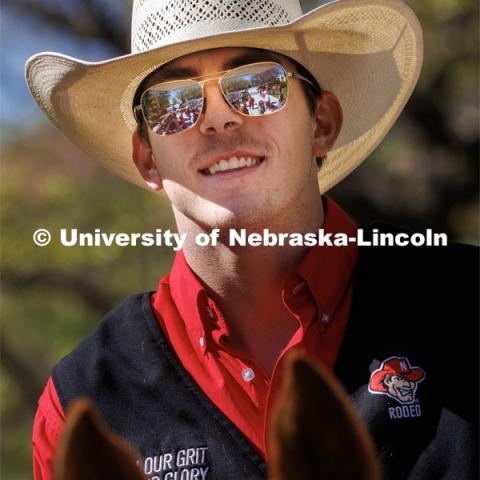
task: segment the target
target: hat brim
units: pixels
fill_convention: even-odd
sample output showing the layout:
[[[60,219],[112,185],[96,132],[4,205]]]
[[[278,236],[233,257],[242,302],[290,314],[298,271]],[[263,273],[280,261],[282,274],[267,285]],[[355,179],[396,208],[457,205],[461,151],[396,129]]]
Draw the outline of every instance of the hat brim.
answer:
[[[386,392],[387,390],[383,384],[384,378],[388,375],[397,375],[403,377],[405,380],[417,382],[423,380],[425,375],[423,370],[417,367],[413,367],[408,373],[395,372],[397,371],[385,369],[385,370],[375,371],[371,377],[369,386],[371,390],[379,392]]]
[[[409,373],[405,374],[399,374],[408,381],[412,381],[417,382],[423,379],[424,377],[424,373],[422,369],[420,368],[415,367],[411,369]]]
[[[339,138],[319,171],[318,176],[321,192],[327,191],[352,171],[366,158],[385,136],[401,112],[411,94],[420,74],[423,52],[421,28],[415,14],[399,0],[366,1],[362,0],[343,0],[321,6],[287,25],[214,34],[191,40],[174,43],[140,53],[127,55],[103,62],[86,62],[60,54],[45,52],[31,57],[26,63],[26,79],[34,99],[54,124],[78,146],[106,168],[128,181],[145,188],[145,183],[132,162],[131,137],[136,125],[132,112],[132,103],[135,92],[143,79],[152,71],[173,59],[199,51],[224,47],[244,47],[266,49],[288,56],[305,66],[317,80],[323,89],[331,91],[338,97],[343,110],[344,122]]]

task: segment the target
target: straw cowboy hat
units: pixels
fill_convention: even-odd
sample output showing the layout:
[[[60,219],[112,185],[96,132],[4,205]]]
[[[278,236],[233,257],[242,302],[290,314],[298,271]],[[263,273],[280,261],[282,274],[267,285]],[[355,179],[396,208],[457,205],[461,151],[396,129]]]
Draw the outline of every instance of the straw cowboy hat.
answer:
[[[132,183],[145,187],[144,181],[136,169],[131,158],[131,136],[136,124],[132,111],[132,102],[138,86],[149,73],[171,60],[193,52],[222,47],[244,47],[266,49],[292,58],[308,69],[324,90],[332,91],[339,98],[344,114],[344,124],[336,143],[319,171],[319,182],[322,193],[332,187],[361,163],[379,143],[394,123],[410,96],[420,73],[423,49],[421,29],[415,14],[399,0],[341,0],[325,4],[303,15],[298,0],[134,0],[132,22],[132,54],[101,62],[85,62],[62,54],[45,52],[31,57],[26,63],[26,79],[34,99],[54,124],[71,140],[107,169]]]

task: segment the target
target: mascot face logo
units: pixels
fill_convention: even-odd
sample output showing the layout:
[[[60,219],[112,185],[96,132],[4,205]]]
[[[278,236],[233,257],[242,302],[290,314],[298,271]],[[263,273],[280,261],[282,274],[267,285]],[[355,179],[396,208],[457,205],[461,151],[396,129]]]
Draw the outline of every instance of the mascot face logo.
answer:
[[[374,371],[371,376],[368,389],[370,393],[387,395],[402,404],[412,404],[415,400],[415,396],[418,384],[423,381],[425,377],[425,373],[423,369],[419,367],[411,367],[409,360],[405,357],[390,357],[381,364],[380,368]]]
[[[387,374],[384,378],[383,383],[386,388],[389,395],[394,397],[402,403],[413,402],[416,388],[416,382],[406,380],[405,378],[399,375]]]

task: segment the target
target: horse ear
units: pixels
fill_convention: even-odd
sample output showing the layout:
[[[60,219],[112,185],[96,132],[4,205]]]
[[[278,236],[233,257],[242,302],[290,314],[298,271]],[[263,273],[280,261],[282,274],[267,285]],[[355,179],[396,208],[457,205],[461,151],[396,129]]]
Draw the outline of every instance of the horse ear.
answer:
[[[293,352],[285,360],[284,378],[279,397],[273,408],[268,427],[267,450],[271,480],[301,479],[306,480],[320,479],[337,480],[379,480],[381,469],[373,441],[365,427],[355,412],[348,395],[338,381],[323,367],[298,353]]]
[[[138,455],[117,435],[107,430],[101,422],[91,402],[85,399],[78,399],[73,402],[67,415],[64,430],[57,453],[55,469],[55,480],[114,480],[146,480],[137,464]]]

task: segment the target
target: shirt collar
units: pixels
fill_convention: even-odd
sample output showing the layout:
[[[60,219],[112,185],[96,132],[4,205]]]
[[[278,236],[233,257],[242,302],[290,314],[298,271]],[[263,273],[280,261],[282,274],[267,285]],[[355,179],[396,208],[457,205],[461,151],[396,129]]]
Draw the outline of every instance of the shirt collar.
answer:
[[[204,287],[200,281],[188,265],[182,251],[177,251],[169,278],[170,288],[171,294],[180,315],[183,320],[186,324],[189,335],[195,338],[203,337],[205,333],[204,325],[208,317],[213,315],[213,311],[209,306],[208,296]]]
[[[331,317],[340,303],[352,279],[358,253],[358,246],[354,243],[349,243],[345,246],[331,246],[325,245],[312,247],[302,261],[296,270],[296,274],[304,279],[315,301],[320,315],[327,315]],[[325,217],[323,227],[324,233],[334,235],[340,233],[345,234],[349,237],[356,236],[357,227],[344,211],[331,199],[323,196]]]

